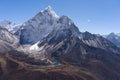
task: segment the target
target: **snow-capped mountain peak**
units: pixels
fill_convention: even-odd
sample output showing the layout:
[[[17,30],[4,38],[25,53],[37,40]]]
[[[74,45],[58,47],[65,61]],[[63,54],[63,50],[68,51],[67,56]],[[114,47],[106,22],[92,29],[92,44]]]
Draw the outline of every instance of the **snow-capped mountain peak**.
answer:
[[[112,32],[113,33],[111,33],[106,37],[110,39],[116,38],[114,39],[118,39],[120,37],[118,35]]]
[[[33,44],[44,38],[46,36],[52,31],[54,30],[61,31],[59,30],[63,31],[65,29],[69,29],[76,34],[78,32],[79,32],[77,28],[74,28],[75,26],[71,19],[66,16],[61,16],[60,18],[50,6],[49,6],[43,10],[36,15],[31,19],[24,23],[21,27],[17,32],[16,34],[19,35],[20,39],[20,43],[23,44]]]
[[[40,19],[42,18],[47,19],[51,20],[50,19],[54,20],[53,19],[59,18],[59,17],[55,12],[51,6],[48,6],[48,7],[41,11],[34,17],[31,19],[35,18]]]
[[[4,27],[11,24],[11,22],[6,20],[2,20],[4,21],[0,21],[0,27]]]
[[[14,34],[19,28],[22,24],[16,24],[11,22],[7,20],[3,20],[5,21],[0,21],[0,27],[3,28],[7,29],[8,31]]]
[[[113,43],[118,47],[120,47],[120,33],[112,33],[114,32],[110,33],[108,36],[107,34],[105,38],[107,39]]]
[[[51,10],[49,11],[53,10],[51,6],[49,4],[49,6],[44,9],[47,10]]]
[[[41,11],[42,13],[52,15],[50,16],[54,17],[58,18],[59,17],[55,12],[51,6],[46,7],[48,8],[44,8],[46,9]]]

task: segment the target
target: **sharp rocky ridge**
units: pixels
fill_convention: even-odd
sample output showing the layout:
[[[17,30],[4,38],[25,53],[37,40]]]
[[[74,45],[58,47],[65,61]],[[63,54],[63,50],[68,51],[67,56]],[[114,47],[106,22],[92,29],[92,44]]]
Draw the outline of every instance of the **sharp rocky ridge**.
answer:
[[[101,36],[100,36],[86,32],[83,33],[79,31],[79,30],[72,20],[69,17],[65,16],[58,16],[52,8],[53,7],[49,6],[43,10],[36,15],[32,18],[22,24],[21,24],[18,26],[13,27],[10,29],[8,29],[10,27],[8,26],[7,29],[9,30],[7,31],[11,31],[13,34],[17,35],[19,39],[19,43],[22,45],[33,45],[30,47],[30,51],[35,49],[35,50],[39,48],[40,47],[36,44],[40,43],[39,44],[44,42],[45,43],[56,43],[60,42],[65,39],[65,38],[69,36],[73,36],[78,37],[81,41],[87,45],[98,48],[111,51],[115,53],[119,53],[119,49],[111,42]],[[5,28],[6,28],[5,25],[11,25],[10,24],[12,23],[8,21],[6,21],[1,22],[5,24],[1,25]],[[14,30],[14,33],[13,32]]]
[[[58,55],[61,55],[59,53],[67,53],[69,53],[69,52],[73,47],[69,48],[71,47],[66,48],[64,48],[68,50],[63,50],[63,52],[59,52],[59,47],[61,51],[61,46],[62,48],[65,40],[71,39],[78,38],[77,40],[86,45],[92,47],[101,49],[109,52],[110,51],[114,53],[119,54],[120,50],[118,47],[108,40],[101,36],[95,35],[97,34],[92,34],[88,32],[80,32],[76,25],[74,23],[69,17],[65,16],[58,16],[55,12],[51,7],[48,7],[44,10],[43,10],[36,15],[31,19],[24,23],[20,28],[15,34],[20,37],[20,44],[24,45],[31,45],[28,49],[28,46],[27,47],[27,52],[25,48],[25,51],[23,52],[28,53],[29,56],[35,58],[37,60],[44,60],[49,58],[45,55],[49,55],[51,54],[51,56],[48,57],[50,57],[52,56],[52,52],[53,54],[55,53]],[[90,53],[85,51],[83,47],[83,52],[81,53]],[[70,46],[75,44],[70,44],[72,45],[66,43],[66,45],[68,45]],[[58,54],[57,53],[56,51],[57,51],[58,49]],[[63,54],[62,54],[63,56],[65,55]],[[71,40],[70,42],[72,42]]]
[[[0,28],[0,50],[4,52],[7,52],[18,48],[20,44],[19,45],[19,41],[18,37],[11,33],[6,29],[4,28]]]
[[[37,42],[42,39],[44,39],[42,38],[48,35],[48,34],[54,30],[65,29],[71,29],[73,33],[77,35],[78,32],[79,34],[79,31],[77,27],[76,27],[71,19],[66,16],[63,16],[59,17],[50,6],[48,7],[44,10],[43,10],[40,12],[35,16],[31,19],[24,23],[20,28],[15,34],[19,36],[20,38],[20,43],[23,44],[33,44]]]
[[[116,33],[111,33],[108,35],[104,36],[104,37],[113,43],[118,47],[120,48],[120,33],[114,34]]]

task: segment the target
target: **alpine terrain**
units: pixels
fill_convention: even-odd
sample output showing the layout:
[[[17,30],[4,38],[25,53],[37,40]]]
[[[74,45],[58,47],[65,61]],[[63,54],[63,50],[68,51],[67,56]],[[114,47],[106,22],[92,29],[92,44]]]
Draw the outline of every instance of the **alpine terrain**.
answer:
[[[78,28],[71,19],[67,16],[58,16],[53,9],[49,6],[30,19],[22,24],[14,24],[8,21],[1,21],[0,24],[0,75],[0,79],[3,80],[27,80],[25,79],[34,80],[120,80],[120,48],[118,47],[113,43],[107,39],[101,36],[87,32],[80,32]],[[111,39],[111,37],[107,36],[108,37]]]
[[[120,47],[120,33],[114,34],[116,33],[110,33],[110,34],[105,36],[105,38],[109,40],[114,43],[117,47]]]

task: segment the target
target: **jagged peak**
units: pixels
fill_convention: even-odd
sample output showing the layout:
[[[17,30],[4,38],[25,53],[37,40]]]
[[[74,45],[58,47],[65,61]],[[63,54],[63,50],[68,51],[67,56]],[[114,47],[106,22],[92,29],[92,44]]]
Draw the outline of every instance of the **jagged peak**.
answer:
[[[120,36],[120,33],[116,33],[112,32],[107,36]]]
[[[108,35],[109,36],[113,36],[117,35],[113,32]]]
[[[50,6],[46,7],[45,10],[49,11],[50,9],[50,11],[54,9]]]
[[[11,24],[11,22],[7,20],[2,20],[4,21],[0,21],[0,26],[3,27],[4,27]]]
[[[109,33],[112,34],[116,34],[113,32]]]
[[[46,13],[54,17],[58,18],[59,17],[51,6],[46,7],[44,10],[40,11],[43,13]]]
[[[1,21],[0,22],[8,23],[11,23],[11,21],[7,20],[3,20]]]

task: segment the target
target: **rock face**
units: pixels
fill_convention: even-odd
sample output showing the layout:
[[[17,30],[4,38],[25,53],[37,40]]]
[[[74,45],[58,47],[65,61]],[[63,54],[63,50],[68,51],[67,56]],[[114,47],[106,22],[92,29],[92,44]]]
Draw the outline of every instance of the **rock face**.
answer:
[[[83,67],[90,70],[97,75],[99,75],[99,77],[97,76],[98,79],[103,80],[116,80],[120,78],[118,74],[119,72],[120,71],[118,66],[120,66],[119,61],[120,61],[119,56],[120,58],[119,54],[115,54],[114,51],[110,50],[109,47],[110,47],[116,51],[119,50],[116,46],[107,40],[100,36],[100,37],[91,34],[87,32],[85,33],[81,33],[83,34],[79,37],[73,34],[75,32],[73,32],[69,29],[64,30],[64,32],[63,29],[58,31],[55,30],[50,33],[50,34],[40,41],[33,46],[32,45],[32,50],[37,51],[39,52],[32,55],[46,55],[43,57],[52,61],[56,60],[60,62],[61,64],[65,63],[75,66],[73,67],[78,66],[83,68]],[[40,57],[38,56],[33,57],[37,59],[39,58],[40,60]],[[84,41],[89,41],[88,43]],[[115,73],[110,71],[115,71]],[[77,79],[79,80],[81,78]],[[90,43],[93,42],[95,43]],[[62,30],[63,32],[61,32]],[[99,41],[96,41],[97,40]],[[101,43],[103,44],[100,44]],[[93,45],[94,44],[96,45]],[[109,73],[111,74],[108,74]]]
[[[113,43],[118,47],[120,48],[120,34],[118,33],[119,34],[111,33],[105,37],[107,39]]]
[[[0,50],[3,52],[7,52],[13,50],[15,49],[11,46],[12,45],[4,41],[0,40]]]
[[[33,44],[40,40],[50,32],[52,31],[54,26],[57,22],[57,19],[60,17],[56,15],[56,14],[51,7],[46,8],[44,11],[39,12],[36,16],[35,16],[31,19],[24,23],[21,27],[16,33],[18,36],[19,34],[20,39],[20,43],[23,44]]]
[[[57,48],[58,50],[60,46],[61,47],[62,47],[64,48],[60,48],[60,50],[58,51],[60,54],[53,53],[55,54],[56,54],[56,56],[61,54],[61,55],[65,56],[62,54],[69,53],[70,50],[71,52],[71,48],[72,50],[75,46],[73,47],[74,43],[74,42],[76,42],[77,41],[72,41],[74,38],[78,38],[78,41],[87,46],[94,47],[94,48],[98,48],[105,51],[114,53],[119,54],[120,50],[119,48],[109,41],[101,36],[98,36],[94,34],[92,34],[88,32],[80,33],[75,25],[73,25],[70,27],[67,26],[67,28],[63,26],[63,27],[56,30],[57,29],[55,29],[45,37],[41,40],[37,42],[37,43],[30,47],[30,56],[31,56],[37,59],[43,59],[43,56],[45,60],[45,55],[47,55],[48,53],[48,55],[52,54]],[[87,53],[85,49],[87,48],[82,48],[81,47],[81,51],[83,49],[84,52],[81,52],[85,54],[89,53],[88,51]],[[68,45],[66,41],[64,43],[64,40],[70,41],[72,44],[73,42],[73,44],[70,45],[69,43]],[[75,54],[71,55],[74,56],[74,55]],[[42,58],[40,57],[41,55],[42,57]],[[79,46],[81,45],[80,43]],[[74,59],[76,59],[75,57]],[[60,51],[62,52],[59,52]]]
[[[16,32],[17,36],[18,34],[20,38],[20,43],[23,44],[33,44],[44,38],[46,36],[52,31],[58,29],[66,27],[66,29],[71,27],[69,26],[74,26],[73,22],[67,17],[65,16],[60,17],[58,16],[57,15],[51,7],[50,6],[48,7],[44,10],[40,12],[34,17],[23,24],[20,29]],[[76,34],[78,32],[77,30]]]
[[[1,28],[0,29],[0,40],[2,40],[11,44],[15,44],[19,42],[19,40],[14,34],[10,33],[7,29]]]
[[[14,49],[18,47],[19,43],[19,39],[14,35],[7,30],[8,29],[0,28],[0,47],[1,51],[5,51],[6,52]]]
[[[118,55],[120,51],[118,47],[117,49],[117,46],[108,40],[102,37],[103,36],[98,36],[94,34],[92,34],[88,32],[83,32],[85,33],[82,33],[81,37],[82,35],[82,41],[86,44],[93,47],[100,48],[106,50],[111,51],[115,53],[118,53]]]

